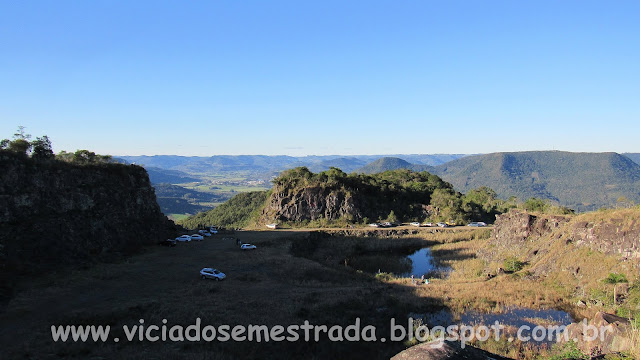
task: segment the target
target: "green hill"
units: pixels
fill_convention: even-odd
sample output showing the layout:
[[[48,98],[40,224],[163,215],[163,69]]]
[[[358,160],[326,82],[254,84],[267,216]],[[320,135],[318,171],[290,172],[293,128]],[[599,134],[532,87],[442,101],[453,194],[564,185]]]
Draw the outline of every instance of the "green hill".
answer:
[[[491,189],[485,188],[474,190],[465,195],[455,191],[452,185],[427,172],[416,172],[404,169],[388,171],[371,175],[354,173],[348,174],[336,168],[314,174],[304,166],[282,172],[273,182],[273,188],[267,192],[241,193],[213,210],[195,215],[180,222],[185,227],[193,228],[201,226],[216,225],[228,227],[243,227],[274,222],[287,223],[292,226],[325,226],[384,221],[396,222],[453,220],[461,224],[471,220],[493,222],[496,214],[503,211],[503,204]]]
[[[425,165],[418,165],[410,163],[408,161],[395,157],[383,157],[368,164],[356,170],[357,173],[372,174],[380,173],[386,171],[402,169],[412,170],[417,172],[424,171],[430,171],[432,167]]]
[[[257,219],[260,211],[263,208],[269,192],[267,191],[258,191],[254,192],[239,193],[226,202],[213,209],[206,212],[202,212],[178,222],[179,224],[188,228],[196,228],[214,225],[232,228],[239,228],[246,227],[252,219]]]
[[[433,171],[447,181],[453,184],[458,191],[465,191],[482,186],[488,186],[495,190],[499,197],[504,198],[515,196],[523,200],[532,197],[552,200],[579,211],[593,210],[605,206],[613,206],[622,197],[635,202],[640,201],[640,166],[626,157],[616,153],[577,153],[553,151],[496,153],[466,157],[435,167]]]

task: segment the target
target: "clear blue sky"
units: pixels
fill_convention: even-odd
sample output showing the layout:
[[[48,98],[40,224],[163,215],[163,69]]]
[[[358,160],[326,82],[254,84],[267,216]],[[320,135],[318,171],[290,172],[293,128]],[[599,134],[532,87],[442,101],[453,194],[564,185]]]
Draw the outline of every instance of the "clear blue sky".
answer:
[[[35,136],[46,134],[54,141],[54,151],[84,149],[116,155],[161,154],[198,155],[237,154],[289,154],[484,153],[498,151],[546,150],[640,152],[640,1],[370,1],[80,1],[0,1],[0,138],[10,137],[20,124]]]

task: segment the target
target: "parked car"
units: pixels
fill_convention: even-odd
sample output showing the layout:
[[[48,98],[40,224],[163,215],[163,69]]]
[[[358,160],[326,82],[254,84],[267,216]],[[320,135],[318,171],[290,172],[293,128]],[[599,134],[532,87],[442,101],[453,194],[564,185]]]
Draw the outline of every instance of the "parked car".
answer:
[[[177,241],[174,239],[168,239],[163,241],[162,242],[161,240],[160,245],[164,246],[168,246],[172,247],[176,246]]]
[[[277,229],[278,227],[278,225],[276,224],[267,224],[266,227],[270,229]]]
[[[181,242],[190,242],[192,239],[190,235],[183,235],[181,236],[176,238],[175,240]]]
[[[210,233],[213,234],[217,234],[219,229],[215,226],[211,226],[209,230]]]
[[[190,235],[190,236],[192,240],[202,241],[204,239],[202,235],[198,234],[194,234]]]
[[[226,278],[226,275],[218,270],[213,268],[203,268],[200,272],[201,277],[203,280],[206,279],[213,279],[217,281],[222,280]]]
[[[248,250],[255,249],[258,248],[254,245],[250,244],[243,244],[239,247],[243,250]]]
[[[212,235],[209,231],[205,231],[200,234],[206,237],[211,237]]]
[[[482,222],[472,222],[467,225],[467,226],[474,227],[482,227],[486,226],[486,223]]]
[[[377,227],[375,228],[382,226],[378,223],[372,223],[370,224],[367,225],[371,227]]]
[[[455,226],[458,224],[453,220],[448,220],[447,222],[446,220],[446,225],[451,226]]]
[[[423,223],[422,226],[427,227],[433,227],[434,225],[434,224],[430,222],[425,222],[427,223]]]
[[[435,224],[439,227],[447,227],[450,226],[443,222],[439,222]]]
[[[421,223],[419,222],[411,222],[410,224],[411,226],[420,227],[421,225]]]

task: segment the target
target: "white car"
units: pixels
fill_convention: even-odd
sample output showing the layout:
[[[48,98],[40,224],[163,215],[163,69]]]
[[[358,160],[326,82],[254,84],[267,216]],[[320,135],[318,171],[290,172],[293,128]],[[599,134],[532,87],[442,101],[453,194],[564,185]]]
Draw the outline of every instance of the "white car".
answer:
[[[427,223],[423,223],[422,226],[427,227],[433,227],[434,225],[434,224],[430,222],[425,222]]]
[[[204,239],[202,235],[198,234],[192,234],[194,235],[190,235],[191,239],[193,240],[202,241]]]
[[[214,226],[210,227],[209,232],[212,234],[217,234],[218,232],[218,231],[217,227],[212,227]]]
[[[439,222],[435,224],[439,227],[447,227],[450,226],[443,222]]]
[[[200,272],[201,277],[203,280],[206,279],[213,279],[217,281],[222,280],[226,278],[226,275],[218,270],[213,268],[203,268]]]
[[[411,222],[410,224],[411,226],[420,227],[421,225],[421,223],[419,222]]]
[[[474,227],[482,227],[486,226],[486,223],[482,222],[472,222],[467,225],[467,226]]]
[[[192,240],[191,236],[187,235],[183,235],[181,236],[176,238],[175,240],[181,242],[190,242]]]
[[[243,244],[239,247],[243,250],[248,250],[255,249],[258,248],[254,245],[250,244]]]
[[[211,237],[212,235],[210,232],[206,231],[205,231],[200,234],[206,237]]]
[[[380,224],[378,223],[371,223],[367,225],[370,227],[380,227]]]

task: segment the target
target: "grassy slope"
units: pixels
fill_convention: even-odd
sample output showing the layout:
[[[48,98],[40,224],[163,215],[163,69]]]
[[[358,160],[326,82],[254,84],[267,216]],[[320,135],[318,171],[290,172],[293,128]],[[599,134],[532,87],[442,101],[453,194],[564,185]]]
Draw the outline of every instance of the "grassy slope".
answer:
[[[186,219],[179,221],[179,224],[188,228],[196,228],[214,225],[230,228],[243,228],[250,224],[251,220],[257,218],[259,212],[263,207],[269,193],[268,191],[257,191],[237,194],[228,201],[209,211],[200,213]]]

